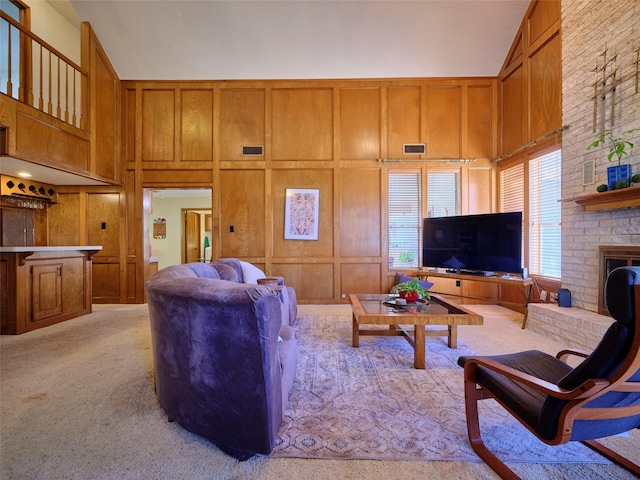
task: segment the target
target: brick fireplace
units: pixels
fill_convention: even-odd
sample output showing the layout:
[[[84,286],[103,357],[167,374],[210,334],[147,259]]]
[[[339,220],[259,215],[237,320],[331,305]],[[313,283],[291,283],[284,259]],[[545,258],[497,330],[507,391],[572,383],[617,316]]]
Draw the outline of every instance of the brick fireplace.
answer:
[[[634,76],[636,56],[635,50],[640,44],[640,31],[635,24],[640,15],[640,2],[633,0],[619,0],[615,2],[602,2],[591,0],[562,0],[562,100],[563,124],[568,127],[563,131],[562,148],[562,199],[568,199],[597,193],[596,188],[599,184],[606,183],[607,153],[605,149],[586,149],[594,137],[593,70],[605,49],[611,54],[617,54],[617,66],[624,79],[616,89],[614,119],[609,99],[605,127],[612,130],[614,134],[640,127],[640,93],[636,93]],[[562,201],[562,287],[571,290],[573,307],[597,314],[603,312],[602,295],[606,268],[600,259],[601,247],[617,255],[631,248],[640,249],[640,207],[626,208],[622,205],[613,205],[606,209],[589,211],[572,201]],[[631,155],[624,157],[624,163],[630,164],[633,174],[640,172],[640,133],[630,140],[637,145]],[[594,181],[588,184],[583,174],[584,162],[595,163]],[[599,18],[606,18],[607,22],[593,21]]]
[[[610,272],[616,268],[623,266],[640,266],[640,246],[599,246],[599,283],[598,306],[598,314],[608,315],[606,304],[604,297],[604,288],[606,279]]]

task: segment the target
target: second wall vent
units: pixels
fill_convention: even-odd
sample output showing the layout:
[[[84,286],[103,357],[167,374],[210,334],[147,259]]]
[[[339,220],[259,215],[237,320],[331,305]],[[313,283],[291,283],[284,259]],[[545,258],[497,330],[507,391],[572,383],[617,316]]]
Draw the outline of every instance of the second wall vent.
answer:
[[[242,154],[244,155],[248,155],[259,156],[263,155],[263,146],[243,146],[242,149]]]
[[[424,143],[419,143],[417,144],[403,144],[403,152],[404,154],[408,154],[421,155],[426,153],[426,144]]]

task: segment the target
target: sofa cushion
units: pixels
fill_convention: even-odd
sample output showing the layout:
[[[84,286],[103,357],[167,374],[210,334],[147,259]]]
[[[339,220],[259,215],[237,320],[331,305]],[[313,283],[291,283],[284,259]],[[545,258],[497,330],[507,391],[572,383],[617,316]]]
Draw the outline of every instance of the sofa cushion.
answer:
[[[236,270],[231,266],[227,264],[215,262],[210,265],[218,272],[218,274],[220,279],[229,281],[237,283],[241,283],[240,279]]]
[[[257,267],[250,263],[244,261],[240,261],[241,266],[243,275],[243,283],[257,284],[258,279],[266,278],[265,273]]]
[[[242,267],[239,260],[237,258],[233,258],[229,257],[230,258],[221,258],[213,262],[214,265],[219,264],[224,264],[229,266],[233,268],[236,272],[238,280],[233,280],[237,282],[244,283]]]

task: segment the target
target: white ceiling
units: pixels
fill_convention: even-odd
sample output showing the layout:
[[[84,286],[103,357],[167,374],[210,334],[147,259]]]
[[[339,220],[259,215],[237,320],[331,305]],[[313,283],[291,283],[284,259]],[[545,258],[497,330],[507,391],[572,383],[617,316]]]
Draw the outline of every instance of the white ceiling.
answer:
[[[300,0],[282,1],[216,0],[69,0],[80,20],[90,21],[121,80],[307,79],[494,76],[498,74],[529,4],[530,0],[377,0],[334,1]],[[47,0],[53,5],[66,3],[59,0]]]

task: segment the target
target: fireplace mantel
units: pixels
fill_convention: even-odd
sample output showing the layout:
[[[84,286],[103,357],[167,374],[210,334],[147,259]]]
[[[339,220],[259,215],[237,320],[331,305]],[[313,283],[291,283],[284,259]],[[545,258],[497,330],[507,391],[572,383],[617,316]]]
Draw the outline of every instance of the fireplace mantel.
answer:
[[[640,187],[631,187],[620,189],[570,198],[561,201],[572,201],[579,205],[583,211],[593,211],[610,210],[634,207],[640,207]]]

